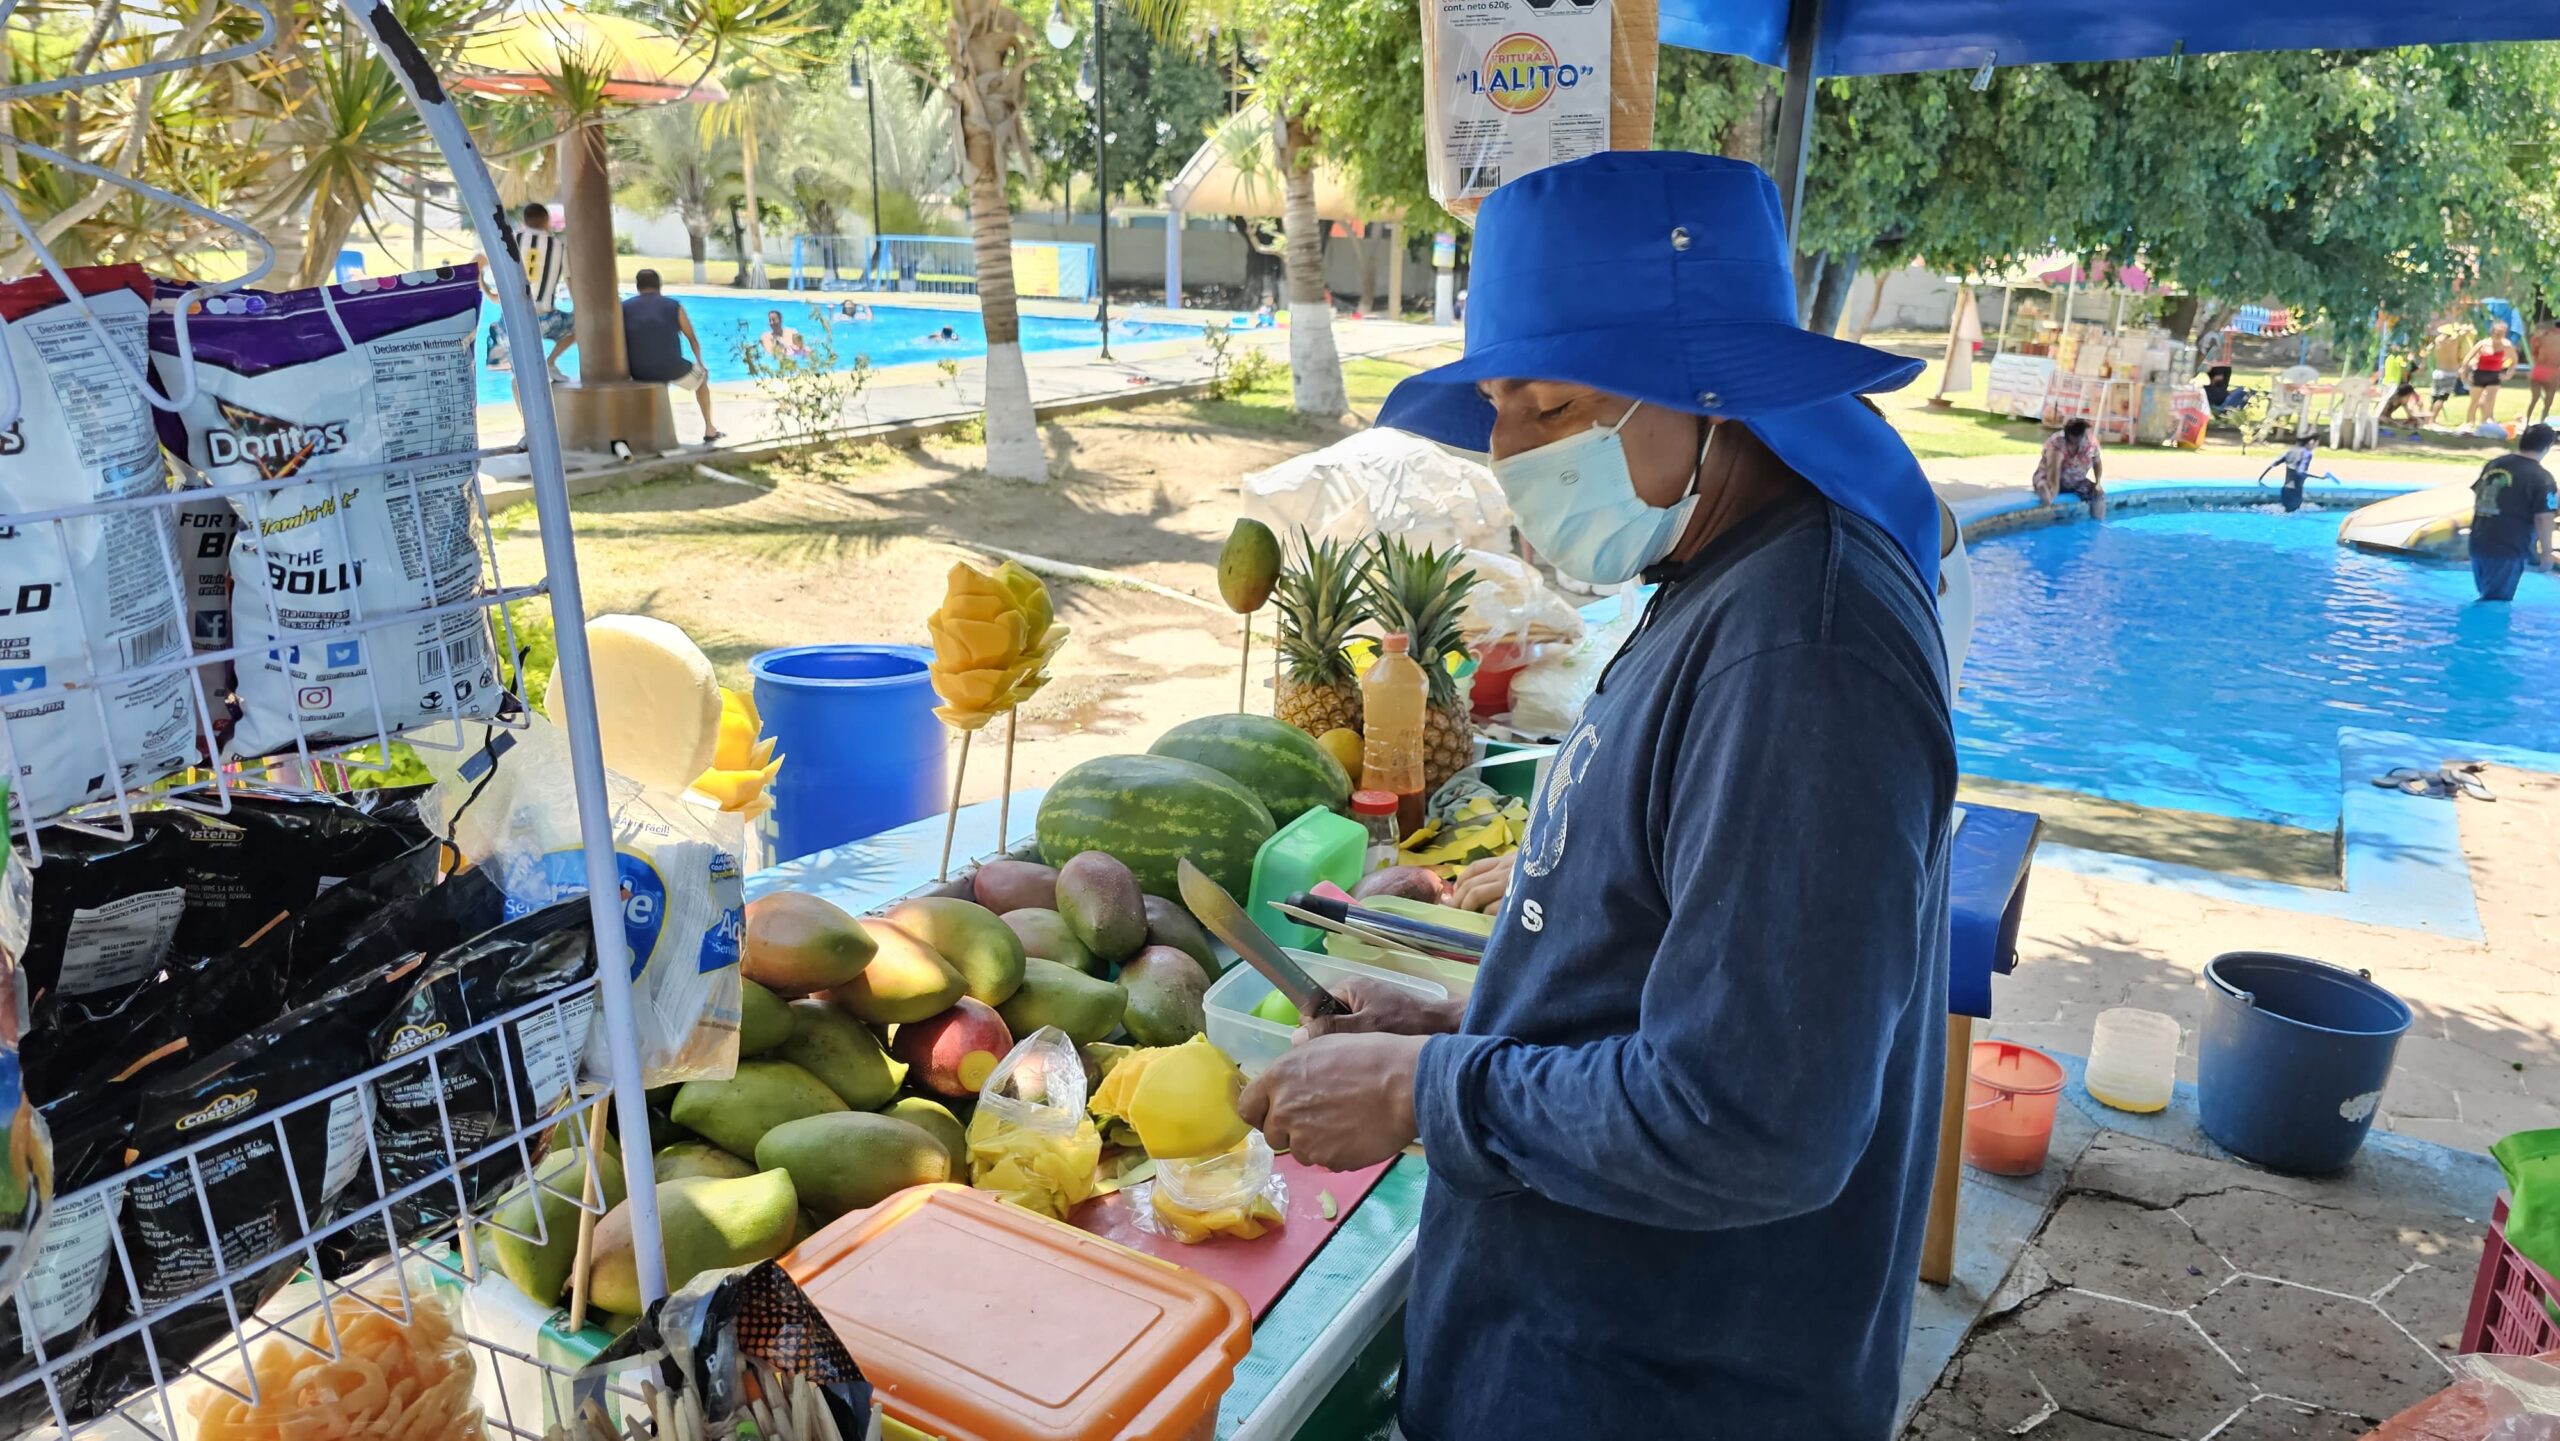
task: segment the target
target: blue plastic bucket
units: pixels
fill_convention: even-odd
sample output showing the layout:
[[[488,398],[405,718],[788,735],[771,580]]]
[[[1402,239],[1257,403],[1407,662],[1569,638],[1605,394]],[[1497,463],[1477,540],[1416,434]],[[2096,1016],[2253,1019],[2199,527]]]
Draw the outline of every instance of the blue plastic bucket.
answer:
[[[2213,959],[2203,973],[2211,999],[2201,1029],[2198,1056],[2198,1089],[2202,1128],[2213,1140],[2245,1159],[2276,1171],[2323,1175],[2346,1167],[2365,1140],[2393,1065],[2397,1044],[2413,1017],[2405,1002],[2360,974],[2304,958],[2276,953],[2236,952]]]
[[[930,650],[916,645],[825,644],[772,649],[750,661],[755,702],[784,762],[773,784],[777,863],[856,840],[941,812],[947,803],[946,730],[932,712],[937,699],[929,683]]]

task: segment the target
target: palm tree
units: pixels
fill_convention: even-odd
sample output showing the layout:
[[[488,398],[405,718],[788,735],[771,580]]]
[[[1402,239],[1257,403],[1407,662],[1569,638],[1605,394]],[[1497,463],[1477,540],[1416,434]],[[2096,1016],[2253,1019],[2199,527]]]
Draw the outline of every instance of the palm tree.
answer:
[[[1347,391],[1333,331],[1333,309],[1322,274],[1322,223],[1315,203],[1316,134],[1301,113],[1292,112],[1280,123],[1278,136],[1285,187],[1284,214],[1289,311],[1293,410],[1303,415],[1338,417],[1348,408]]]
[[[704,108],[701,118],[705,140],[733,139],[738,143],[743,195],[746,254],[743,267],[749,286],[762,289],[770,283],[764,267],[757,187],[757,165],[761,136],[774,132],[788,108],[789,96],[776,80],[798,74],[803,64],[791,44],[810,32],[799,20],[799,0],[677,0],[674,16],[686,41],[709,46],[713,59],[729,67],[723,78],[730,100]]]
[[[706,146],[729,140],[735,143],[741,182],[745,232],[742,273],[749,288],[764,289],[771,283],[765,265],[758,190],[758,166],[761,135],[779,132],[792,109],[792,97],[774,72],[752,62],[733,66],[723,81],[730,99],[702,107],[699,122],[702,139]]]
[[[707,284],[707,246],[712,219],[722,197],[735,187],[739,178],[736,150],[729,145],[705,143],[698,120],[675,107],[660,107],[641,114],[620,128],[620,136],[627,144],[617,162],[617,173],[625,177],[624,194],[637,208],[661,212],[673,210],[687,233],[694,285]]]
[[[950,0],[950,18],[941,38],[950,77],[943,87],[959,122],[963,176],[968,189],[975,267],[987,346],[984,387],[987,472],[1003,478],[1044,482],[1048,460],[1041,442],[1020,343],[1009,203],[1004,185],[1008,164],[1028,151],[1022,124],[1026,70],[1037,52],[1027,28],[1007,0]]]

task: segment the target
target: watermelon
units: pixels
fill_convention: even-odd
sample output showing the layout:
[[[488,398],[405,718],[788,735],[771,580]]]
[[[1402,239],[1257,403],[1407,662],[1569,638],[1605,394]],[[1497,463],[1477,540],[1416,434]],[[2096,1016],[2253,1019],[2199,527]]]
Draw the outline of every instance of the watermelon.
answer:
[[[1126,863],[1145,892],[1178,901],[1177,860],[1186,857],[1234,895],[1246,895],[1255,854],[1276,829],[1269,809],[1247,788],[1215,769],[1173,757],[1134,755],[1097,758],[1074,765],[1054,782],[1041,802],[1035,826],[1043,859],[1056,866],[1085,850],[1100,850]]]
[[[1149,747],[1149,755],[1187,760],[1223,773],[1254,793],[1267,806],[1276,825],[1285,826],[1305,811],[1320,807],[1339,812],[1347,806],[1352,785],[1344,768],[1307,733],[1290,724],[1269,717],[1240,713],[1205,716],[1174,726]]]

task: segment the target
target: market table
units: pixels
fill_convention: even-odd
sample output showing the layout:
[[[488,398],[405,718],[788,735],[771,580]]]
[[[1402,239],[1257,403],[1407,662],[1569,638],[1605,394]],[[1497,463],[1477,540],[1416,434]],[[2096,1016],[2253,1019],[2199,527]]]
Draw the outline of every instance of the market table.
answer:
[[[1400,1313],[1408,1290],[1428,1168],[1421,1156],[1410,1153],[1392,1164],[1366,1198],[1339,1218],[1338,1227],[1254,1328],[1253,1342],[1219,1410],[1220,1441],[1281,1441],[1294,1435],[1384,1327]],[[1938,1176],[1923,1259],[1923,1278],[1943,1283],[1952,1261],[1965,1076],[1974,1020],[1990,1014],[1991,976],[2012,970],[2026,880],[2041,821],[2029,813],[1979,805],[1960,807],[1951,860],[1949,1040]],[[749,897],[784,888],[815,893],[858,915],[935,884],[945,822],[936,815],[867,839],[771,867],[747,879]],[[999,853],[996,805],[991,801],[963,807],[957,823],[952,872],[961,874],[970,859]],[[1026,790],[1012,796],[1008,827],[1012,848],[1029,844],[1042,791]]]

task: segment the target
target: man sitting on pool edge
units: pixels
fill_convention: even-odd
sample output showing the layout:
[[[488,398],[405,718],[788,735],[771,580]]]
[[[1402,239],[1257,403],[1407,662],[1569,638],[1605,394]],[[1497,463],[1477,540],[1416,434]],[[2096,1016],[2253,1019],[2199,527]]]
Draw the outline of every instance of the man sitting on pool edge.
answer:
[[[2555,491],[2555,479],[2543,463],[2554,443],[2556,433],[2549,424],[2534,424],[2519,434],[2515,451],[2488,462],[2473,484],[2475,508],[2469,540],[2471,567],[2481,601],[2511,601],[2528,562],[2547,574],[2553,570],[2555,510],[2560,510],[2560,491]]]

